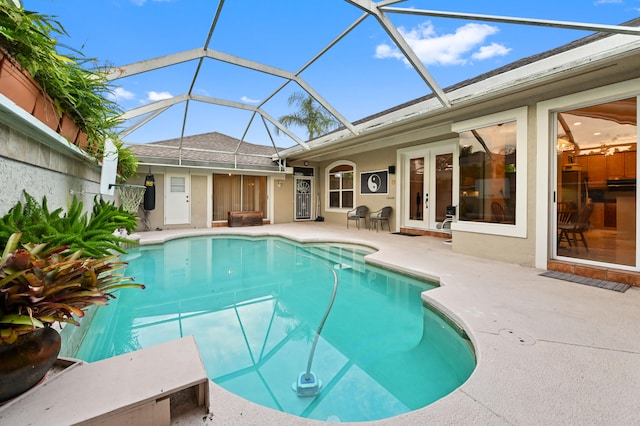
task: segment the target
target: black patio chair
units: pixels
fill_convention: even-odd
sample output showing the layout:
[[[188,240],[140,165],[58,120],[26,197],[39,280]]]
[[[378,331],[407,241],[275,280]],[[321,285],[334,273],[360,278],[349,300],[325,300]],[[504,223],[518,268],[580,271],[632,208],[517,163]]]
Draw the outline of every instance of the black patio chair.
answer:
[[[392,209],[389,205],[379,210],[371,213],[369,219],[369,223],[370,229],[375,225],[376,232],[378,232],[378,224],[380,224],[380,228],[384,230],[383,225],[385,221],[390,232],[390,228],[389,219]]]
[[[347,212],[347,228],[349,228],[349,221],[356,221],[357,227],[360,230],[360,220],[364,219],[366,228],[367,224],[367,217],[369,210],[368,206],[361,205]]]

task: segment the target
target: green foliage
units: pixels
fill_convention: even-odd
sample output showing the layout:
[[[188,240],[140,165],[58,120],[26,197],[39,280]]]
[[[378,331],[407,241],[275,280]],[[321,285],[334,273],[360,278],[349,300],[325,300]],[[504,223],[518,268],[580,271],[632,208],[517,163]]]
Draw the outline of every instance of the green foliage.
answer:
[[[120,181],[124,182],[128,177],[135,175],[137,160],[130,149],[123,147],[115,130],[123,122],[121,109],[111,95],[114,89],[108,82],[106,71],[109,67],[97,67],[95,59],[85,57],[81,52],[71,49],[65,55],[59,51],[58,37],[67,36],[66,31],[60,22],[53,17],[20,8],[5,0],[0,0],[0,46],[38,82],[44,91],[54,102],[60,113],[66,112],[87,136],[89,144],[88,152],[98,159],[102,158],[101,154],[106,138],[116,141],[119,153],[119,159],[123,162],[121,166]]]
[[[340,123],[320,105],[316,103],[313,97],[307,94],[300,92],[294,92],[288,97],[288,106],[297,105],[298,109],[295,113],[282,116],[278,119],[285,127],[296,126],[304,127],[307,131],[309,139],[320,136],[335,128]],[[279,130],[276,126],[275,131],[279,135]]]
[[[25,203],[18,202],[4,217],[0,218],[0,247],[5,246],[12,234],[20,232],[22,243],[46,243],[52,246],[67,246],[74,251],[81,250],[82,257],[90,257],[99,258],[110,255],[114,252],[125,253],[119,243],[133,244],[133,241],[112,234],[116,229],[125,228],[129,232],[135,230],[137,223],[137,217],[126,211],[122,206],[116,207],[114,203],[95,197],[91,215],[85,213],[83,203],[74,196],[66,214],[59,208],[50,212],[45,196],[40,204],[24,190]]]
[[[17,233],[10,236],[0,260],[0,343],[12,343],[18,336],[57,322],[64,322],[80,325],[75,318],[84,316],[84,309],[92,305],[105,305],[111,299],[115,298],[113,291],[123,288],[139,288],[144,289],[144,285],[134,283],[132,278],[117,272],[126,267],[126,263],[117,261],[117,254],[96,259],[88,257],[81,257],[80,251],[71,251],[68,247],[43,244],[24,244],[22,248],[18,248],[22,235]]]

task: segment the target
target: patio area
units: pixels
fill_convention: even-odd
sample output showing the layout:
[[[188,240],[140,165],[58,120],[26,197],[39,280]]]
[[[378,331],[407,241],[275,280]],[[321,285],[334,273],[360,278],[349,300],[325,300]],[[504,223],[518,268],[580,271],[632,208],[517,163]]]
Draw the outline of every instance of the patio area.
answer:
[[[367,259],[376,264],[439,281],[442,287],[424,294],[424,299],[463,326],[475,346],[478,364],[470,379],[453,393],[422,409],[400,416],[370,423],[388,425],[399,424],[535,424],[628,425],[640,423],[640,339],[640,288],[631,287],[625,293],[540,276],[541,270],[455,254],[440,238],[405,236],[316,222],[301,222],[287,224],[237,228],[220,228],[145,232],[140,234],[142,244],[151,244],[186,235],[218,234],[279,235],[302,241],[328,241],[364,244],[379,249]],[[210,411],[208,415],[188,404],[174,407],[172,413],[173,425],[236,424],[319,424],[312,421],[268,409],[242,399],[211,383],[210,388]]]

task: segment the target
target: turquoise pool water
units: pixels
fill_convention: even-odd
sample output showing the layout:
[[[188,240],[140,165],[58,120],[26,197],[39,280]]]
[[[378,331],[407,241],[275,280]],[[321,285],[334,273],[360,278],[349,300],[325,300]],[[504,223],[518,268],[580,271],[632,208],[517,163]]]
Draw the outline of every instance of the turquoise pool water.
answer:
[[[453,391],[467,379],[475,367],[475,358],[470,342],[446,321],[422,304],[420,292],[434,288],[433,284],[365,264],[363,259],[370,251],[362,247],[331,244],[298,244],[279,238],[195,237],[171,241],[162,245],[135,247],[124,258],[130,263],[126,272],[148,287],[144,290],[124,290],[108,306],[99,308],[76,357],[88,361],[94,361],[190,335],[195,337],[210,378],[224,388],[256,403],[299,416],[313,419],[356,422],[386,418],[423,407]],[[306,369],[315,333],[329,303],[334,285],[334,272],[338,279],[336,298],[317,343],[311,369],[324,386],[316,397],[299,397],[291,386]]]

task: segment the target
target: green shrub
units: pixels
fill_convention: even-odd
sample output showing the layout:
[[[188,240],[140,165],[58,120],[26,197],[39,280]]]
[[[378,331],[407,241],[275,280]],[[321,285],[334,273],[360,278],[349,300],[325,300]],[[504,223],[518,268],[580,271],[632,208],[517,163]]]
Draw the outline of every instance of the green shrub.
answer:
[[[113,232],[117,229],[125,228],[128,232],[135,230],[137,223],[136,216],[128,212],[121,206],[117,207],[113,202],[108,202],[96,196],[92,210],[90,215],[84,211],[83,203],[74,196],[66,214],[61,207],[50,212],[45,196],[40,204],[24,190],[25,203],[19,202],[13,207],[8,212],[4,217],[0,218],[0,247],[5,247],[10,236],[15,233],[22,232],[20,243],[46,243],[50,246],[68,246],[73,251],[82,250],[82,257],[102,258],[116,252],[125,253],[120,243],[132,244],[134,241],[114,235]]]

